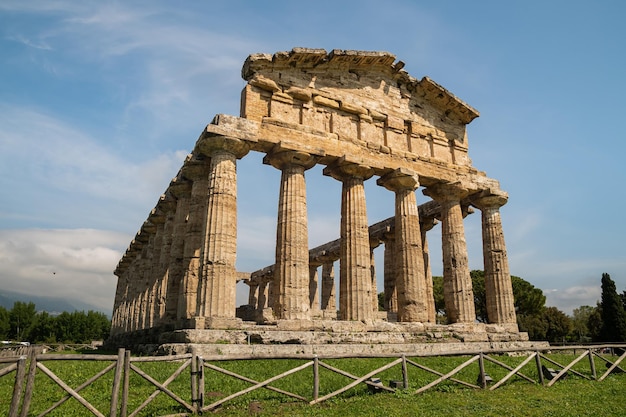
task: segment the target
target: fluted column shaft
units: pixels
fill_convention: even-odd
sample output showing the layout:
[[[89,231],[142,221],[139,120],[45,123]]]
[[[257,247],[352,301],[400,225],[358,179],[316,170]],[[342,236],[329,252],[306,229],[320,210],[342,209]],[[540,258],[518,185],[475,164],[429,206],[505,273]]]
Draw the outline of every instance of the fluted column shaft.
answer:
[[[236,202],[237,192],[236,169],[236,155],[224,150],[217,150],[211,154],[206,231],[205,236],[202,277],[203,281],[203,288],[201,311],[201,316],[206,317],[235,318],[236,303],[235,299],[236,277],[235,263],[236,259],[236,241],[237,235]]]
[[[335,311],[337,310],[335,294],[335,287],[334,264],[331,260],[330,262],[325,262],[322,266],[322,286],[321,309],[328,311]]]
[[[401,170],[397,170],[379,179],[378,184],[390,190],[395,192],[395,225],[396,281],[398,304],[398,321],[405,322],[428,322],[428,308],[426,283],[424,273],[424,261],[418,209],[416,200],[415,191],[419,186],[417,175]]]
[[[280,319],[293,320],[311,319],[310,281],[308,243],[308,230],[305,170],[311,168],[315,163],[315,159],[309,154],[302,152],[276,150],[265,157],[264,162],[270,164],[281,171],[281,181],[279,198],[274,279],[276,295],[273,307],[275,316]]]
[[[440,203],[441,207],[443,265],[444,281],[444,298],[447,318],[450,323],[472,323],[476,320],[472,283],[470,275],[462,212],[460,201],[465,191],[452,186],[441,184],[436,186],[427,188],[424,193],[430,196]]]
[[[488,196],[474,200],[473,204],[481,210],[482,217],[483,254],[485,283],[486,305],[489,323],[506,324],[516,324],[516,316],[514,304],[514,299],[502,224],[499,208],[506,203],[506,196]]]
[[[370,253],[369,236],[364,185],[364,180],[370,178],[374,174],[371,168],[355,164],[348,164],[325,167],[324,173],[342,181],[340,248],[340,316],[341,320],[350,320],[369,321],[373,319],[370,261]]]
[[[176,323],[181,327],[184,316],[180,315],[178,306],[181,295],[182,282],[185,272],[183,265],[184,247],[186,228],[186,219],[189,212],[189,206],[191,187],[191,182],[177,177],[170,184],[169,190],[176,199],[176,205],[172,227],[172,238],[170,250],[165,315],[165,323]]]
[[[426,234],[426,230],[421,230],[422,240],[422,244],[424,263],[425,278],[426,288],[426,292],[427,310],[428,322],[432,323],[436,323],[436,311],[434,297],[433,282],[432,273],[430,265],[430,260],[428,242]]]
[[[393,313],[397,313],[397,290],[396,285],[395,238],[392,236],[387,236],[384,243],[384,280],[385,302],[385,311]]]

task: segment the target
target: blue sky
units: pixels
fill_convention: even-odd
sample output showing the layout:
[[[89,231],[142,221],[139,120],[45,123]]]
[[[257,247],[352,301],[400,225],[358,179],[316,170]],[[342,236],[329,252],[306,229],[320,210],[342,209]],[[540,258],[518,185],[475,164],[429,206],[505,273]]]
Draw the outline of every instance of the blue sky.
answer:
[[[475,166],[500,182],[511,198],[502,211],[511,272],[545,291],[549,304],[568,312],[581,305],[594,305],[599,298],[601,273],[609,272],[619,291],[626,290],[626,227],[622,217],[625,143],[622,127],[625,113],[626,3],[619,1],[478,1],[247,1],[124,1],[2,0],[0,8],[0,290],[63,297],[89,303],[108,313],[112,308],[116,279],[112,273],[119,258],[194,144],[204,126],[219,112],[238,116],[242,64],[249,53],[286,51],[296,47],[389,51],[407,64],[404,69],[417,79],[427,75],[482,113],[469,127],[470,156]],[[261,155],[251,155],[239,163],[239,270],[251,271],[273,263],[279,171],[261,164]],[[307,172],[311,247],[338,237],[340,186],[316,168]],[[370,223],[393,215],[393,195],[371,181],[366,186]],[[465,222],[471,268],[482,269],[480,217],[478,212]],[[434,274],[441,275],[440,234],[437,226],[429,235]],[[418,191],[418,202],[428,200]]]

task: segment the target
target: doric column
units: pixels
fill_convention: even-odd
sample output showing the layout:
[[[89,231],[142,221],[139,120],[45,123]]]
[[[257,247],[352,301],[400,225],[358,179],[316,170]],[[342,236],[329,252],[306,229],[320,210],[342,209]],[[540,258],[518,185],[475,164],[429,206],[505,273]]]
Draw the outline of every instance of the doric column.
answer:
[[[171,321],[166,319],[166,314],[170,275],[170,256],[173,237],[174,223],[175,215],[176,199],[169,193],[165,193],[160,199],[157,208],[161,212],[164,219],[161,245],[159,259],[159,270],[158,297],[158,308],[155,313],[156,325],[160,326],[172,324]]]
[[[415,191],[419,186],[418,176],[402,169],[398,169],[378,179],[377,183],[391,191],[395,191],[395,228],[396,240],[395,244],[396,262],[396,280],[398,303],[398,322],[428,322],[427,287],[424,274],[424,262],[418,210],[416,200]]]
[[[204,239],[204,233],[206,219],[208,178],[210,162],[203,157],[195,156],[186,161],[180,174],[191,182],[191,186],[184,239],[183,254],[183,262],[184,274],[180,289],[180,298],[178,303],[179,317],[189,324],[184,327],[197,327],[192,322],[194,317],[198,316],[201,303],[199,299],[199,293],[202,256],[202,247]]]
[[[426,287],[428,316],[428,322],[432,323],[436,323],[436,310],[434,298],[433,281],[432,272],[430,262],[429,249],[427,235],[427,231],[431,230],[438,221],[434,218],[420,218],[420,225],[422,241],[422,247],[424,259],[424,266]]]
[[[276,295],[275,302],[273,306],[276,318],[290,320],[306,320],[311,318],[309,278],[308,227],[307,217],[306,188],[304,172],[316,164],[315,158],[303,152],[277,150],[267,155],[263,162],[269,164],[282,171],[279,200],[276,245],[275,274],[274,279]]]
[[[385,302],[385,310],[389,313],[397,313],[397,303],[396,272],[395,238],[390,232],[385,236],[384,247],[384,280]]]
[[[250,280],[245,282],[249,285],[249,289],[248,304],[256,309],[257,307],[258,302],[259,298],[259,283],[255,281]]]
[[[336,312],[337,308],[336,304],[335,291],[334,261],[327,261],[322,266],[322,286],[321,309],[325,311],[329,311]]]
[[[341,320],[370,321],[373,317],[373,312],[371,306],[371,283],[369,237],[364,186],[364,180],[369,179],[373,174],[373,170],[369,167],[353,163],[344,163],[326,167],[323,172],[342,182],[341,222],[340,243],[340,314]]]
[[[249,150],[249,145],[241,140],[219,136],[213,136],[200,139],[197,145],[201,153],[211,158],[209,171],[208,204],[203,251],[201,297],[200,316],[206,320],[205,326],[209,328],[230,327],[234,322],[236,310],[236,269],[237,217],[237,191],[236,160],[246,155]],[[200,322],[196,327],[201,327]]]
[[[176,205],[172,227],[172,238],[170,250],[165,315],[165,322],[175,324],[179,328],[183,327],[183,320],[184,316],[180,315],[178,307],[185,270],[183,266],[184,247],[186,228],[186,221],[189,211],[189,207],[191,188],[191,182],[185,179],[180,176],[178,176],[171,181],[168,191],[176,200]]]
[[[374,238],[370,238],[370,265],[371,285],[372,289],[371,293],[372,297],[372,308],[375,316],[377,315],[378,309],[378,301],[377,280],[376,273],[375,256],[374,252],[375,248],[379,246],[380,240]]]
[[[507,203],[507,197],[504,193],[500,195],[482,195],[472,200],[472,204],[479,208],[482,214],[482,227],[484,268],[486,303],[488,319],[490,323],[504,324],[516,326],[513,330],[517,331],[517,327],[512,286],[500,213],[500,207]]]
[[[471,278],[469,271],[468,258],[460,199],[465,196],[466,191],[451,184],[438,184],[424,189],[424,194],[430,196],[441,205],[442,237],[444,296],[447,319],[451,323],[473,323],[476,319]]]
[[[320,309],[320,299],[319,294],[320,290],[319,285],[319,276],[318,274],[319,264],[311,264],[309,267],[309,295],[310,309],[312,313],[319,313]]]

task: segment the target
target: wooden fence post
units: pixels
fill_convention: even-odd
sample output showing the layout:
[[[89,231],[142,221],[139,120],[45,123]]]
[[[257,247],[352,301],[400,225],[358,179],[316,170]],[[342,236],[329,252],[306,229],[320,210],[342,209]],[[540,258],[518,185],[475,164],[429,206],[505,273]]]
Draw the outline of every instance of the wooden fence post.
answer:
[[[595,365],[594,356],[592,352],[591,348],[589,348],[588,351],[589,358],[591,371],[592,372],[592,376],[594,380],[597,380],[597,374]]]
[[[27,417],[29,409],[33,391],[34,390],[35,376],[37,368],[36,349],[32,345],[29,354],[29,372],[23,399],[22,405],[22,409],[20,415],[22,417]]]
[[[17,363],[15,379],[13,390],[12,399],[9,411],[9,417],[17,417],[19,408],[25,374],[26,362],[26,356],[22,356],[18,359]]]
[[[536,357],[535,355],[537,369],[539,381],[540,385],[544,385],[543,369],[542,370],[541,356],[538,350],[536,352]]]
[[[478,364],[479,362],[479,371],[480,385],[482,389],[486,389],[487,387],[486,375],[485,372],[483,352],[481,351],[479,355]]]
[[[317,400],[319,396],[319,359],[317,355],[315,355],[313,361],[313,400]]]
[[[408,373],[406,356],[403,353],[402,358],[402,367],[403,383],[403,387],[404,389],[408,389]]]
[[[129,349],[124,352],[124,367],[123,372],[124,372],[122,392],[122,403],[120,409],[120,417],[127,417],[127,409],[129,393],[130,364],[131,353]]]
[[[118,354],[114,376],[112,391],[109,417],[115,417],[117,414],[117,410],[119,398],[119,391],[121,382],[121,378],[124,365],[125,349],[123,348],[118,349]]]
[[[192,351],[192,355],[190,367],[190,372],[191,394],[191,404],[195,411],[198,412],[198,401],[199,397],[198,386],[198,367],[196,350],[194,348]]]
[[[205,381],[205,371],[204,360],[202,356],[198,356],[198,374],[199,372],[198,379],[198,413],[200,413],[204,406]]]

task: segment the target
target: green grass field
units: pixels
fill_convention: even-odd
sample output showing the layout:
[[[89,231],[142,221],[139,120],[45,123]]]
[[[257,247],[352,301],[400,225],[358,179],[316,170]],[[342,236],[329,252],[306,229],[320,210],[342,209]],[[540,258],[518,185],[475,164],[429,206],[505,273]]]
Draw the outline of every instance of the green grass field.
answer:
[[[233,416],[452,416],[599,416],[626,416],[626,374],[613,374],[601,382],[588,380],[571,374],[551,387],[531,383],[518,377],[513,378],[495,391],[471,389],[448,380],[423,393],[414,395],[416,389],[438,377],[430,373],[409,365],[409,389],[393,393],[383,392],[371,393],[365,385],[361,384],[325,402],[312,406],[266,389],[257,390],[229,402],[217,409],[214,414]],[[255,360],[249,361],[213,362],[213,364],[259,381],[272,377],[305,362],[297,360]],[[106,367],[109,362],[47,361],[43,364],[74,389]],[[249,387],[250,383],[231,378],[207,369],[205,373],[205,403],[209,404],[239,390]],[[47,375],[37,371],[35,392],[29,415],[39,415],[65,394]],[[113,375],[112,370],[80,393],[104,414],[108,415]],[[276,381],[272,386],[312,399],[312,367]],[[337,359],[324,362],[358,376],[391,362],[390,359]],[[140,412],[140,416],[160,416],[185,412],[184,408],[163,393],[159,393],[154,401]],[[138,407],[156,389],[136,373],[131,373],[130,381],[129,413]],[[163,382],[180,366],[182,362],[134,363],[159,382]],[[320,397],[350,383],[350,379],[320,367]],[[419,363],[444,373],[453,369],[469,357],[434,357],[413,359]],[[0,415],[8,415],[14,373],[0,378]],[[189,368],[167,387],[187,402],[191,401]],[[53,416],[86,416],[91,414],[73,398],[48,415]],[[475,384],[478,374],[478,364],[474,363],[457,374],[455,378]],[[402,379],[401,367],[398,365],[377,375],[383,383]],[[486,372],[497,381],[509,372],[505,369],[486,361]],[[591,375],[589,360],[585,358],[573,368],[584,375]],[[526,376],[538,380],[534,359],[521,370]],[[497,356],[497,359],[514,367],[521,363],[524,357]],[[562,364],[568,364],[575,356],[562,354],[549,356]],[[600,375],[605,369],[604,362],[596,358],[595,364]]]

